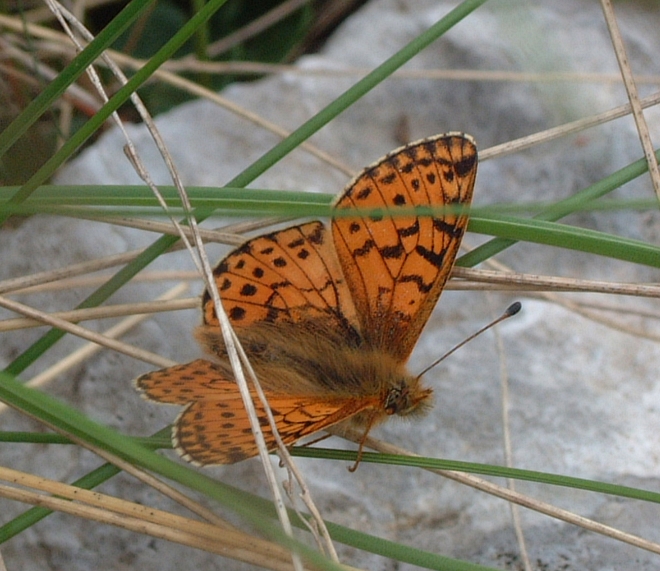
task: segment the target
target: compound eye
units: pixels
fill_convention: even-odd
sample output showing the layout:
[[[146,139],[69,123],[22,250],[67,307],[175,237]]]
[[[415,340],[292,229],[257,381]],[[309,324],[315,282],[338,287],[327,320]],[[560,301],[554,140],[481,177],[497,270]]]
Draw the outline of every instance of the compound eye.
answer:
[[[384,406],[385,412],[389,415],[395,414],[402,409],[402,402],[405,398],[404,391],[399,387],[393,387],[389,389],[385,402]]]

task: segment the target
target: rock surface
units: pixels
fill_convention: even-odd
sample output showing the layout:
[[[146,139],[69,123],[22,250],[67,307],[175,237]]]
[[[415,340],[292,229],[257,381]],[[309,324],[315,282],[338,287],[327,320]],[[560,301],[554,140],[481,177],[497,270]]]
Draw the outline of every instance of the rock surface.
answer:
[[[418,423],[389,423],[374,435],[420,454],[483,463],[504,464],[500,368],[503,358],[509,385],[507,406],[515,467],[658,489],[660,468],[657,428],[660,424],[660,350],[657,343],[614,330],[546,300],[523,299],[523,314],[498,328],[504,352],[499,352],[492,332],[481,337],[426,375],[437,394],[434,412]],[[549,83],[391,78],[313,136],[312,142],[356,170],[401,144],[402,125],[408,141],[454,129],[474,134],[480,150],[627,102],[621,85],[579,81]],[[501,568],[519,568],[519,552],[506,503],[421,471],[364,464],[352,475],[343,462],[299,461],[324,517],[331,521],[432,552]],[[617,65],[598,3],[565,1],[511,8],[504,2],[489,2],[416,57],[405,69],[471,69],[503,71],[617,73]],[[227,88],[223,96],[288,129],[294,129],[353,84],[357,77],[305,73],[320,69],[373,68],[445,14],[452,2],[372,1],[340,27],[319,55],[303,57],[297,65],[303,74],[289,73]],[[570,195],[642,156],[632,120],[628,118],[481,164],[475,194],[476,205],[557,200]],[[56,514],[10,542],[3,550],[8,569],[39,569],[241,569],[245,566],[176,545]],[[157,120],[186,185],[222,185],[274,145],[279,138],[212,104],[202,101],[184,105]],[[14,231],[2,230],[3,256],[0,277],[4,279],[148,245],[155,236],[89,222],[33,218]],[[173,420],[176,409],[142,402],[130,380],[152,367],[106,351],[54,383],[49,391],[100,421],[133,435],[148,435]],[[657,569],[659,557],[527,511],[520,512],[530,557],[538,569],[617,569],[634,560],[636,569]],[[411,371],[419,370],[500,311],[515,298],[511,295],[446,291],[411,359]],[[658,281],[658,270],[528,243],[498,255],[498,260],[519,272],[619,281]],[[658,542],[657,507],[587,492],[517,482],[517,490]],[[122,137],[113,129],[59,174],[58,184],[139,184],[122,154]],[[95,457],[76,448],[4,446],[0,453],[4,465],[69,482],[99,464]],[[349,178],[298,149],[254,182],[252,187],[338,192]],[[124,339],[181,362],[201,354],[190,333],[200,316],[193,311],[151,319]],[[616,9],[636,73],[659,74],[659,14],[641,3],[618,3]],[[574,214],[566,222],[658,243],[657,214],[626,212]],[[265,494],[258,461],[207,471],[226,481]],[[101,491],[170,507],[153,492],[122,476],[101,487]],[[170,183],[143,127],[128,128],[157,183]],[[358,567],[383,570],[410,567],[339,546],[343,562]],[[2,334],[1,360],[8,363],[44,330]],[[83,297],[79,292],[23,298],[46,309],[69,308]],[[114,302],[151,300],[166,287],[153,285],[129,287],[113,298]],[[572,301],[604,302],[621,307],[657,309],[657,304],[573,293]],[[652,197],[648,176],[620,189],[618,196]],[[7,412],[1,421],[4,429],[35,429],[31,422]],[[42,365],[68,354],[79,342],[67,338],[48,354]],[[184,253],[160,259],[160,268],[189,267]],[[3,522],[24,509],[0,500]],[[647,113],[653,134],[660,135],[657,113]],[[464,243],[474,247],[485,238],[469,233]],[[211,247],[212,260],[227,250]]]

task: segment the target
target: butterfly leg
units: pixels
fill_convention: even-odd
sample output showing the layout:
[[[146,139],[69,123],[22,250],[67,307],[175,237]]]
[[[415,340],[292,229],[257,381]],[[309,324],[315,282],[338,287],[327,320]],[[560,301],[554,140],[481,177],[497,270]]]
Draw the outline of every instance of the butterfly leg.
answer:
[[[362,436],[359,442],[359,446],[355,463],[347,469],[352,473],[355,472],[360,464],[363,453],[364,444],[373,425],[377,416],[377,412],[371,415],[369,420]]]

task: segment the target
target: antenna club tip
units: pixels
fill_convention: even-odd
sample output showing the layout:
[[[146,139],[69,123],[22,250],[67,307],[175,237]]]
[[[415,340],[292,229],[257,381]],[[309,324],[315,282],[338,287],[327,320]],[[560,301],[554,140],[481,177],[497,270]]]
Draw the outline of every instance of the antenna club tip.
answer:
[[[504,316],[508,318],[509,317],[516,315],[522,308],[522,304],[520,302],[516,301],[507,308],[504,314]]]

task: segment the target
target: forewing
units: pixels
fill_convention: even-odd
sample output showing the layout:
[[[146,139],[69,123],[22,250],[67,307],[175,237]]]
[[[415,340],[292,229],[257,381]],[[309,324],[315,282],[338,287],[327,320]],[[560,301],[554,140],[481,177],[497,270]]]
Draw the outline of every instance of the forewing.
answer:
[[[305,319],[328,319],[328,327],[358,327],[354,308],[327,230],[321,222],[312,222],[259,236],[250,240],[232,252],[218,264],[214,271],[214,275],[224,307],[234,327],[247,327],[256,322],[266,322],[275,323],[279,321],[295,322]],[[203,317],[205,325],[218,325],[214,304],[209,293],[203,295]]]
[[[137,387],[149,398],[164,403],[187,405],[175,421],[173,429],[173,441],[176,448],[185,459],[200,465],[233,463],[257,455],[257,449],[240,393],[235,382],[230,378],[222,367],[206,360],[198,360],[194,362],[144,374],[136,380]],[[301,438],[334,425],[375,404],[375,399],[335,398],[316,396],[298,396],[270,394],[266,395],[280,435],[285,445],[291,445]],[[264,410],[255,393],[251,392],[257,415],[269,450],[276,449],[276,443]]]
[[[453,265],[468,219],[467,215],[446,213],[435,216],[379,216],[333,217],[332,224],[334,242],[346,282],[350,290],[364,338],[372,345],[405,362],[411,352],[439,297]],[[477,160],[476,146],[470,137],[460,134],[447,134],[412,143],[389,154],[377,163],[367,168],[350,183],[335,205],[336,212],[345,209],[377,209],[386,211],[394,207],[468,205],[471,201],[476,174]]]

